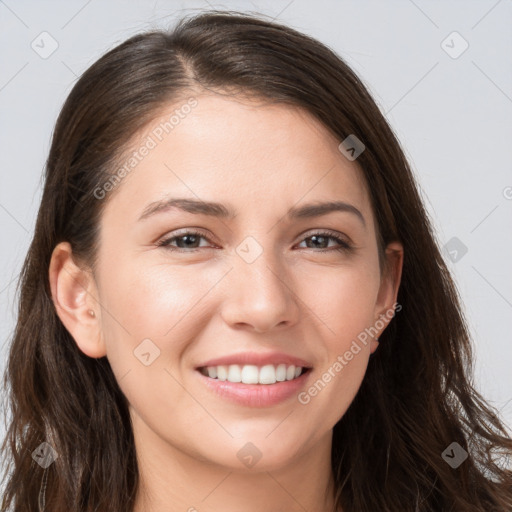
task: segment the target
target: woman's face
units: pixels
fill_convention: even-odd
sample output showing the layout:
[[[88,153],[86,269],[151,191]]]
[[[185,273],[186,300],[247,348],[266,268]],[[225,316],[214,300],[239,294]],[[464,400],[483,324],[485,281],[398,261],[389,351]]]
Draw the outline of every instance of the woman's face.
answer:
[[[391,316],[389,312],[395,302],[401,259],[390,260],[396,271],[393,279],[383,279],[379,268],[376,227],[361,171],[338,150],[340,142],[306,112],[283,105],[268,106],[210,94],[198,96],[192,108],[183,108],[187,100],[160,112],[133,147],[137,162],[109,198],[101,219],[98,264],[95,275],[96,317],[100,327],[100,344],[130,405],[137,442],[163,446],[202,460],[237,469],[251,466],[247,455],[256,457],[259,469],[272,469],[295,460],[331,437],[333,425],[343,416],[361,385],[370,355],[377,346],[367,332],[377,325],[380,334]],[[220,358],[239,363],[243,380],[266,377],[275,384],[232,383],[203,375],[199,369],[209,363],[223,378]],[[284,374],[294,377],[294,357],[310,369],[296,380],[282,381]],[[331,202],[345,203],[321,214],[306,206]],[[226,363],[229,378],[236,380],[237,370]],[[164,124],[176,109],[180,114],[164,129]],[[181,209],[175,199],[188,200]],[[78,341],[86,354],[90,345]]]

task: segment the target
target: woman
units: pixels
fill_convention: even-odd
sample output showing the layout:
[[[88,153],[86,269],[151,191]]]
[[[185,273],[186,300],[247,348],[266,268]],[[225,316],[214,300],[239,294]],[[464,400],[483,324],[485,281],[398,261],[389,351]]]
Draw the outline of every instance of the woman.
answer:
[[[287,27],[257,17],[230,12],[213,12],[182,20],[172,32],[157,31],[136,35],[104,55],[83,74],[69,95],[56,124],[34,238],[22,272],[18,320],[5,378],[13,414],[4,446],[9,472],[2,510],[101,511],[377,511],[512,511],[512,473],[493,460],[491,450],[510,455],[512,440],[501,420],[472,386],[472,348],[455,287],[440,253],[408,164],[396,138],[362,83],[342,60],[322,44]]]

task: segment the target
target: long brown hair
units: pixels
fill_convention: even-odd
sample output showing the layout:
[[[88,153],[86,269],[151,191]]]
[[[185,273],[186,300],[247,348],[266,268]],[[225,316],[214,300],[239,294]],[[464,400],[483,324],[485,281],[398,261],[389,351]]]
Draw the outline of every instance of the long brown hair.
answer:
[[[100,216],[109,195],[99,201],[94,192],[113,175],[132,137],[151,120],[162,106],[208,89],[229,94],[249,94],[269,101],[302,107],[322,122],[341,141],[353,133],[367,146],[357,161],[368,185],[377,224],[380,251],[391,241],[402,241],[405,257],[398,301],[402,308],[380,338],[380,348],[370,359],[365,378],[349,409],[334,427],[332,461],[336,485],[336,507],[348,512],[459,511],[464,512],[512,510],[512,472],[493,460],[497,453],[512,454],[512,440],[502,421],[472,385],[472,349],[458,294],[439,250],[413,176],[399,143],[362,82],[341,58],[318,41],[287,27],[259,16],[229,11],[213,11],[183,18],[172,30],[155,30],[133,36],[104,55],[83,74],[68,96],[57,121],[45,172],[45,184],[33,239],[19,281],[18,317],[4,379],[11,415],[3,447],[6,483],[2,511],[67,511],[132,511],[139,481],[136,454],[127,401],[118,385],[106,357],[95,359],[83,355],[58,317],[50,293],[48,271],[52,251],[61,240],[70,242],[75,257],[94,268]],[[45,441],[54,448],[59,457],[44,470],[31,455]],[[441,455],[451,446],[468,453],[467,459],[455,468]]]

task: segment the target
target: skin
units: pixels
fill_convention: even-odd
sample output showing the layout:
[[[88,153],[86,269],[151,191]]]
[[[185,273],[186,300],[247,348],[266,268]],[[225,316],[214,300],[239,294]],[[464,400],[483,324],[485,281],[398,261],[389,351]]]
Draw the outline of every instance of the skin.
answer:
[[[255,408],[237,405],[212,393],[200,380],[194,368],[209,359],[247,350],[262,352],[277,350],[309,360],[313,369],[308,382],[312,385],[348,349],[359,334],[383,318],[377,338],[390,320],[381,316],[395,305],[404,255],[399,242],[388,245],[385,255],[389,271],[380,271],[374,216],[361,170],[338,151],[338,140],[320,122],[298,108],[208,93],[196,96],[198,105],[146,156],[109,197],[101,219],[98,267],[93,271],[74,262],[68,242],[55,247],[49,272],[53,299],[60,317],[80,349],[91,358],[107,356],[120,387],[129,400],[142,484],[134,511],[199,511],[204,512],[333,510],[334,485],[330,465],[332,430],[352,402],[363,380],[370,355],[377,349],[378,341],[370,341],[305,405],[295,396],[272,407]],[[148,204],[166,197],[183,197],[220,202],[237,210],[235,219],[222,219],[170,209],[141,221],[137,220]],[[366,226],[351,212],[334,212],[317,218],[288,220],[285,215],[291,207],[326,200],[343,200],[359,209],[365,220]],[[205,235],[179,253],[156,245],[160,240],[173,236],[180,228],[199,228]],[[137,345],[149,337],[161,353],[148,367],[133,356]],[[250,265],[235,250],[251,235],[263,251]],[[354,249],[340,253],[335,239],[311,240],[312,235],[328,228],[352,243]],[[243,465],[236,453],[250,441],[263,455],[252,468]],[[142,134],[135,147],[178,106],[174,104],[164,108]],[[170,245],[187,247],[181,237]]]

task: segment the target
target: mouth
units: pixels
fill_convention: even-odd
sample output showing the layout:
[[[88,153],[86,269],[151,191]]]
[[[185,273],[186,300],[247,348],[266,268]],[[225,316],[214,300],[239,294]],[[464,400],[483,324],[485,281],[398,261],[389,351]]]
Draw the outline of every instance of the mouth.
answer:
[[[307,386],[312,372],[312,368],[285,364],[257,366],[253,365],[231,365],[204,366],[197,368],[195,372],[201,382],[215,395],[220,398],[239,406],[255,408],[267,408],[283,404],[294,404],[298,403],[294,398]]]
[[[261,366],[253,365],[244,365],[233,364],[229,365],[204,366],[197,369],[202,375],[210,379],[220,381],[226,381],[232,383],[237,383],[259,385],[272,385],[281,382],[292,381],[297,379],[313,369],[309,367],[304,367],[286,364],[281,364],[275,365],[269,364]]]

